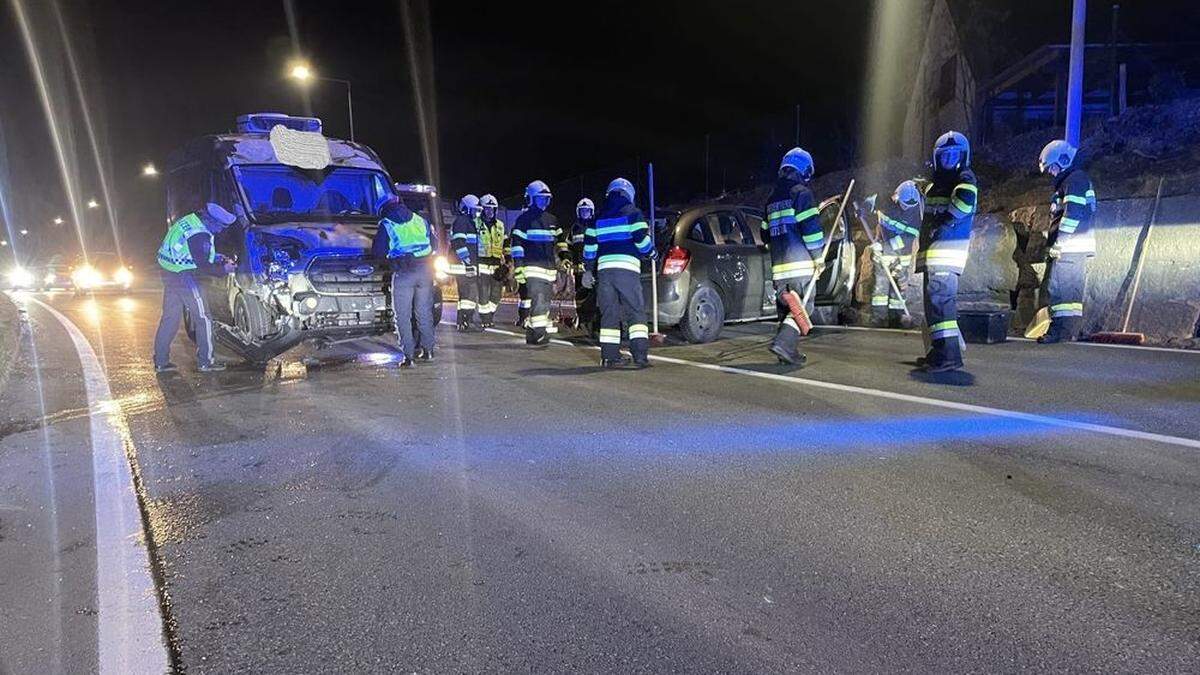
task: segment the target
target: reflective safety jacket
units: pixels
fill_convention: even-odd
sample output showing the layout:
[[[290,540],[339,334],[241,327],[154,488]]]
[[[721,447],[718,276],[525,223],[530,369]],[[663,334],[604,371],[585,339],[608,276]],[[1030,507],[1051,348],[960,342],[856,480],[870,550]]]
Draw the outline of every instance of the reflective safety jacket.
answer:
[[[474,217],[460,213],[455,218],[451,227],[451,247],[458,260],[449,266],[449,272],[454,275],[462,275],[466,273],[465,266],[478,264],[479,250],[479,240],[477,224]]]
[[[199,235],[207,238],[208,258],[207,263],[211,264],[215,263],[215,248],[212,235],[197,213],[193,212],[186,215],[174,222],[168,230],[157,254],[158,263],[165,270],[176,273],[196,270],[198,266],[192,255],[188,242],[191,237]]]
[[[1063,254],[1085,254],[1092,257],[1096,254],[1096,242],[1093,227],[1093,215],[1097,209],[1096,198],[1089,176],[1082,169],[1070,169],[1056,177],[1051,207],[1052,214],[1057,214],[1048,242],[1050,247]]]
[[[633,203],[618,192],[614,192],[608,195],[593,226],[585,230],[583,257],[586,264],[591,264],[595,260],[596,270],[621,269],[641,273],[641,259],[651,253],[653,244],[645,217]]]
[[[877,208],[875,212],[878,223],[878,241],[882,245],[884,257],[899,257],[902,264],[908,264],[913,242],[920,236],[920,224],[921,212],[918,207],[904,208],[887,199],[881,208]]]
[[[925,193],[925,208],[922,220],[916,266],[916,272],[949,272],[962,275],[967,259],[974,218],[978,202],[978,191],[976,178],[969,168],[961,171],[939,171],[934,174],[933,182],[927,186]]]
[[[496,217],[490,224],[481,218],[476,221],[478,240],[478,250],[479,256],[494,263],[498,263],[505,253],[506,226],[504,222]]]
[[[382,215],[373,252],[378,253],[380,238],[386,242],[386,257],[390,259],[420,259],[432,255],[434,243],[431,228],[425,219],[402,205],[397,207],[386,209]]]
[[[793,281],[801,285],[807,284],[813,275],[816,258],[820,256],[824,246],[824,235],[819,216],[820,212],[811,191],[805,183],[780,177],[765,207],[766,218],[762,221],[763,239],[769,245],[772,261],[772,278],[776,281]]]
[[[555,216],[549,212],[530,206],[518,216],[511,234],[511,255],[516,266],[523,271],[525,279],[538,279],[551,282],[555,281],[557,274],[557,259],[568,257],[568,247],[562,230]]]
[[[572,262],[578,265],[584,263],[584,256],[583,258],[585,238],[587,230],[594,227],[595,218],[585,220],[577,220],[572,230],[569,242],[569,247]]]

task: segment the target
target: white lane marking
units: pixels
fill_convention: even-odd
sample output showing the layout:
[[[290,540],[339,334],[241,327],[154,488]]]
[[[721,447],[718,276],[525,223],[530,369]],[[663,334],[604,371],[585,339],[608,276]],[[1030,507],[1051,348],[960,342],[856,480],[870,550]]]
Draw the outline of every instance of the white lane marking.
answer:
[[[148,552],[143,543],[143,524],[132,482],[131,468],[125,450],[118,409],[102,366],[88,340],[71,320],[40,299],[28,297],[58,321],[70,336],[80,359],[88,401],[93,465],[96,548],[98,663],[101,675],[135,673],[163,673],[168,671],[168,657],[159,602],[149,565]]]
[[[1195,356],[1200,356],[1200,350],[1140,345],[1133,345],[1102,343],[1080,340],[1065,344],[1069,346],[1111,348],[1141,351],[1161,352],[1175,354],[1185,354]],[[817,325],[816,329],[861,331],[903,333],[920,335],[920,330],[906,329],[882,328],[867,326],[829,326]],[[1017,342],[1036,342],[1036,340],[1018,336],[1008,336],[1006,340]]]
[[[649,359],[661,362],[689,366],[706,370],[819,388],[855,394],[1011,419],[1016,419],[1042,425],[1090,432],[1125,438],[1162,443],[1200,450],[1200,440],[1141,431],[1119,427],[1091,423],[1004,409],[843,384],[786,375],[749,370],[737,367],[705,363],[651,354]],[[550,342],[559,345],[598,350],[596,346],[577,344],[557,339]],[[487,331],[514,337],[521,337],[507,331],[492,328]]]

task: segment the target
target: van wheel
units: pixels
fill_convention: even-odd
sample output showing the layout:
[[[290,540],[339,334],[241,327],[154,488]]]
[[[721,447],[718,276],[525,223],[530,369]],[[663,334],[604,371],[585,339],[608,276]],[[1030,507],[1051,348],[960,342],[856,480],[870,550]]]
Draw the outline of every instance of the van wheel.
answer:
[[[718,292],[710,286],[701,285],[696,288],[692,294],[686,311],[679,325],[680,331],[688,342],[695,344],[711,342],[719,336],[722,329],[725,317],[725,312],[721,298]]]
[[[240,292],[235,299],[234,308],[234,314],[235,324],[242,333],[250,339],[258,341],[268,336],[271,330],[270,317],[264,305],[257,297]]]

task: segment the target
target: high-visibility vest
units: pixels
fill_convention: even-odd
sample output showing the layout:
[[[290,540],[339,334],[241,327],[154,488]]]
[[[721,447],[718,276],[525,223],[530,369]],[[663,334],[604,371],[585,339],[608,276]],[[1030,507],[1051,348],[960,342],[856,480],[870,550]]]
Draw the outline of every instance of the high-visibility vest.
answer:
[[[174,222],[169,228],[157,254],[158,262],[163,269],[175,273],[193,270],[197,268],[196,262],[192,257],[187,241],[193,236],[200,234],[207,236],[209,241],[208,263],[215,262],[215,248],[213,244],[213,235],[207,228],[197,213],[193,212],[186,215]]]
[[[501,259],[505,253],[505,240],[506,236],[505,225],[498,217],[491,225],[481,219],[477,221],[477,228],[479,237],[478,244],[479,256],[483,258]]]
[[[388,258],[396,258],[407,257],[420,258],[428,256],[432,253],[432,249],[427,222],[418,214],[414,212],[410,218],[403,222],[397,222],[389,218],[382,218],[381,225],[388,234],[389,249],[387,254]]]

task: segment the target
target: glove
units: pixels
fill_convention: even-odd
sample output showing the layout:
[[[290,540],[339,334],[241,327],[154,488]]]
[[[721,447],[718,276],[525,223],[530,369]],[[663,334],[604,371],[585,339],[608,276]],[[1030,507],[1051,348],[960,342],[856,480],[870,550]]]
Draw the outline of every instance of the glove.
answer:
[[[496,269],[492,277],[497,281],[502,282],[508,279],[509,271],[509,267],[505,264],[500,264]]]
[[[1051,247],[1047,250],[1047,254],[1050,259],[1059,259],[1061,256],[1061,251],[1056,247]]]
[[[475,278],[478,274],[478,270],[477,266],[473,265],[467,265],[464,267],[465,271],[465,276],[469,278]]]
[[[569,258],[561,257],[558,260],[557,266],[560,271],[567,272],[572,272],[572,264]]]
[[[1062,212],[1063,208],[1062,204],[1057,201],[1053,201],[1050,205],[1050,212],[1052,216],[1057,215]]]
[[[595,279],[594,275],[590,269],[584,269],[581,281],[583,288],[590,289],[594,288],[595,284]]]
[[[814,260],[814,275],[819,278],[822,275],[826,268],[826,264],[824,260]]]
[[[882,256],[883,251],[883,247],[881,242],[875,242],[870,245],[870,247],[873,256],[877,258]]]

